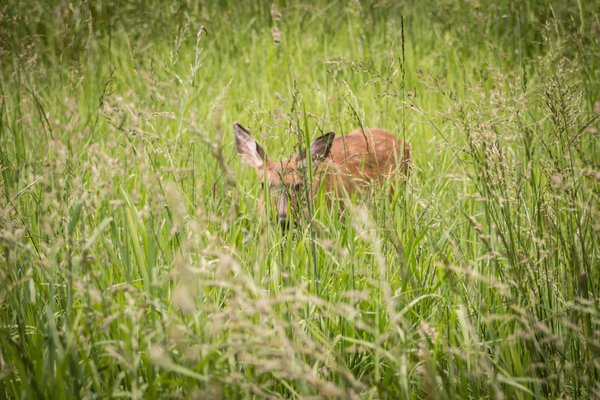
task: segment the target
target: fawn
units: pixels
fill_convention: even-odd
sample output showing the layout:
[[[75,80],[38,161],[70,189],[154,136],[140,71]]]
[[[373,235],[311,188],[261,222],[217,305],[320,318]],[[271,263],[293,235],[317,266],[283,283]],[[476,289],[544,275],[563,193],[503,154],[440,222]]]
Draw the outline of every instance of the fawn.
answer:
[[[362,185],[378,180],[382,185],[393,172],[408,174],[411,155],[411,146],[401,139],[382,129],[370,129],[364,131],[356,130],[345,136],[336,137],[335,132],[329,132],[314,140],[310,145],[311,162],[313,171],[312,194],[316,193],[323,180],[325,190],[334,192],[338,197],[344,190],[350,195]],[[278,161],[271,160],[249,132],[235,121],[233,125],[235,134],[237,151],[243,162],[257,170],[260,181],[268,183],[271,200],[276,207],[279,223],[284,231],[290,226],[289,209],[297,206],[307,167],[306,148],[286,159]]]

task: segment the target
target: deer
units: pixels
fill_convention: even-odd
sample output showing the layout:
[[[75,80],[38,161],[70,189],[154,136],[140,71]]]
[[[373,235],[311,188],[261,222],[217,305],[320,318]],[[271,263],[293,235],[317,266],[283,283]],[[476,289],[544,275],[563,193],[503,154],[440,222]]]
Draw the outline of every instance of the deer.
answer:
[[[306,158],[306,148],[286,159],[273,161],[245,127],[234,121],[233,125],[237,152],[243,162],[255,169],[261,182],[269,185],[269,194],[272,204],[276,207],[278,222],[284,232],[289,229],[291,218],[289,214],[290,209],[297,207],[304,184],[312,185],[311,193],[316,194],[320,184],[324,184],[324,189],[339,198],[345,192],[350,195],[375,181],[382,185],[396,172],[408,176],[410,170],[411,152],[410,144],[383,129],[374,129],[355,130],[346,135],[336,137],[335,131],[331,131],[315,139],[310,145],[310,164]],[[313,181],[305,183],[306,171],[311,164]]]

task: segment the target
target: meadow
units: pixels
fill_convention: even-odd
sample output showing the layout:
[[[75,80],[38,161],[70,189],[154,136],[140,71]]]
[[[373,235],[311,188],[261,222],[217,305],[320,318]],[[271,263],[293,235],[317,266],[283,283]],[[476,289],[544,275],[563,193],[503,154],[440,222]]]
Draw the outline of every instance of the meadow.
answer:
[[[0,7],[0,399],[34,399],[600,399],[600,42],[599,5],[596,1],[356,0],[274,1],[106,1],[6,0]],[[274,222],[273,207],[261,206],[261,181],[237,156],[232,125],[237,120],[249,130],[273,159],[285,158],[328,130],[342,136],[357,128],[380,127],[412,143],[411,175],[391,177],[384,187],[372,185],[364,196],[352,195],[329,204],[324,188],[306,195],[287,233]]]

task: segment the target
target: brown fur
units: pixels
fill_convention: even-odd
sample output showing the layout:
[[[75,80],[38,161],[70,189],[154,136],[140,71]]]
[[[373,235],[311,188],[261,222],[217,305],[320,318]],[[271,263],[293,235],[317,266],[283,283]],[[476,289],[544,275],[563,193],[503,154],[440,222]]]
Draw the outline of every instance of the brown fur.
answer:
[[[335,134],[331,132],[317,139],[311,143],[312,164],[315,178],[312,183],[315,194],[323,179],[326,191],[336,192],[340,196],[343,187],[347,193],[351,194],[358,188],[373,181],[378,181],[382,186],[393,172],[408,174],[411,155],[411,146],[383,129],[371,129],[364,132],[356,130],[345,136],[334,138]],[[296,154],[287,159],[279,161],[272,161],[246,130],[237,123],[234,123],[237,149],[244,162],[254,167],[257,171],[261,180],[268,182],[277,207],[280,221],[285,227],[289,222],[287,215],[288,201],[293,208],[297,205],[295,189],[302,181],[302,171],[306,166],[304,154]]]
[[[331,151],[327,167],[339,172],[343,179],[337,179],[336,174],[326,174],[325,181],[325,189],[336,190],[337,181],[341,183],[347,192],[351,194],[357,185],[352,185],[353,181],[358,184],[377,180],[383,185],[390,174],[395,171],[407,173],[411,154],[411,146],[383,129],[372,129],[365,134],[357,129],[344,137],[338,137],[333,140]]]

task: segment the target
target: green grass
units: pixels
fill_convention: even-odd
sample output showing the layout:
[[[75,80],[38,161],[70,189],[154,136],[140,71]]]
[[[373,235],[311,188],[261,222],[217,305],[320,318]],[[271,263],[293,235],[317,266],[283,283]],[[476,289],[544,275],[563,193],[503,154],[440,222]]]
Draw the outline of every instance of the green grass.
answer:
[[[23,398],[207,398],[492,399],[600,398],[600,150],[598,143],[600,104],[600,7],[592,2],[447,2],[416,3],[341,1],[305,3],[278,2],[274,14],[270,3],[156,2],[14,2],[3,5],[0,17],[0,185],[0,400]],[[296,215],[294,228],[285,236],[273,221],[270,208],[260,209],[260,184],[255,171],[242,165],[234,146],[233,120],[247,126],[273,159],[289,155],[298,144],[333,129],[339,136],[361,126],[384,128],[412,143],[414,168],[408,178],[391,178],[387,188],[373,187],[370,195],[343,199],[328,206],[322,190]]]

